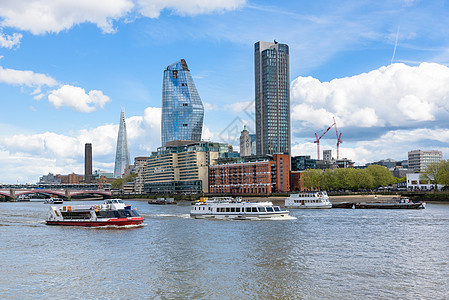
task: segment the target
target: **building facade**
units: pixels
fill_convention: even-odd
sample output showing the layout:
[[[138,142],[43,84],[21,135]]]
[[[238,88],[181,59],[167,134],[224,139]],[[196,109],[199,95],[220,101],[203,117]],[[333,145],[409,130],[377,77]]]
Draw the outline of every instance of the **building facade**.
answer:
[[[291,170],[294,171],[303,171],[309,169],[316,169],[317,167],[317,160],[313,159],[309,156],[293,156],[295,157],[291,157]]]
[[[443,152],[434,150],[430,151],[415,150],[408,152],[408,168],[416,172],[423,172],[428,164],[433,163],[437,163],[441,162],[442,158],[442,153]]]
[[[86,143],[85,146],[85,169],[84,180],[86,183],[90,183],[92,179],[92,144],[90,143]]]
[[[114,178],[119,178],[123,176],[126,167],[129,166],[129,154],[127,140],[126,124],[125,119],[125,113],[123,109],[121,112],[119,128],[117,142],[115,162],[114,173]]]
[[[246,125],[244,125],[244,129],[241,131],[240,140],[240,156],[242,157],[247,156],[251,156],[251,138],[249,132],[246,128]]]
[[[167,67],[164,72],[162,98],[162,117],[161,132],[162,146],[165,146],[167,142],[179,140],[186,141],[201,141],[202,130],[204,114],[204,108],[185,60],[183,59]]]
[[[209,193],[214,194],[254,194],[269,195],[276,192],[290,192],[289,155],[285,154],[273,154],[275,155],[262,157],[251,161],[242,161],[234,163],[215,165],[209,166]]]
[[[273,43],[258,41],[255,45],[254,57],[255,59],[255,104],[256,126],[256,141],[257,155],[281,153],[291,153],[290,127],[290,91],[289,68],[289,47],[285,44]]]
[[[435,189],[435,184],[432,183],[427,180],[420,178],[422,177],[420,173],[407,173],[406,176],[407,182],[406,180],[407,186],[407,190],[422,190],[426,191]],[[437,190],[442,190],[443,186],[438,184],[437,186]]]
[[[327,162],[331,162],[332,160],[332,150],[323,150],[323,160]]]
[[[220,155],[221,155],[229,149],[227,144],[207,142],[197,142],[173,143],[169,142],[167,146],[158,148],[157,152],[153,152],[151,156],[147,159],[144,189],[146,193],[197,193],[208,192],[209,183],[208,182],[208,171],[209,165],[215,164]]]

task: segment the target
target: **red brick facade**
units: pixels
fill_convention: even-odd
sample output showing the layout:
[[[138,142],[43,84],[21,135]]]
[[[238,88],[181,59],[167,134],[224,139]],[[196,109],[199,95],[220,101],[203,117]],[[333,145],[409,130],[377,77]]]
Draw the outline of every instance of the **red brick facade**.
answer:
[[[290,191],[289,160],[289,156],[282,154],[275,154],[272,161],[245,162],[219,165],[211,165],[209,168],[209,193],[214,194],[270,194],[274,192],[286,192]]]

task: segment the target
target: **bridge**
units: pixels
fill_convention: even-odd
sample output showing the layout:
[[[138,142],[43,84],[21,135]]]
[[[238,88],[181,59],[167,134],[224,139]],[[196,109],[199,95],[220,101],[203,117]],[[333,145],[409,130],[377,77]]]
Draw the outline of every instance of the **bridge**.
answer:
[[[0,196],[5,197],[6,201],[16,201],[18,196],[24,195],[37,194],[48,194],[54,197],[62,198],[65,200],[71,200],[71,196],[86,195],[95,195],[102,196],[105,198],[109,198],[112,196],[112,192],[110,190],[100,189],[83,189],[85,190],[77,189],[46,189],[42,188],[32,189],[16,189],[12,188],[10,189],[0,189]]]

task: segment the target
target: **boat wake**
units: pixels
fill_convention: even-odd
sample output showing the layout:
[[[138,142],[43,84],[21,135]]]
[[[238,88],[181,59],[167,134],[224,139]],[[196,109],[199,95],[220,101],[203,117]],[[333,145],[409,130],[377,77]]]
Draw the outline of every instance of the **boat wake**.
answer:
[[[117,226],[119,225],[111,225],[92,227],[83,227],[83,228],[99,230],[105,230],[103,229],[109,230],[113,229],[114,230],[119,229],[119,230],[123,229],[138,228],[147,226],[146,222],[141,224],[125,225]]]
[[[188,214],[152,214],[148,215],[142,215],[146,218],[180,218],[189,219],[190,217],[190,215]]]

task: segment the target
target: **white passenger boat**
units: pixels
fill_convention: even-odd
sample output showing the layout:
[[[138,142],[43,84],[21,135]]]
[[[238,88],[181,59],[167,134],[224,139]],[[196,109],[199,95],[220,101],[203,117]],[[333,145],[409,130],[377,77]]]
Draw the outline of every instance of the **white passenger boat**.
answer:
[[[272,202],[246,202],[238,198],[234,199],[229,197],[212,198],[211,200],[204,198],[195,202],[191,210],[190,215],[193,218],[237,219],[235,220],[256,219],[285,218],[289,216],[289,211],[283,210],[278,206],[274,206]]]
[[[315,192],[304,192],[297,194],[291,194],[290,197],[285,199],[285,207],[290,208],[299,208],[303,209],[310,208],[318,209],[325,208],[332,208],[332,205],[326,192],[324,191],[317,191]]]
[[[67,206],[50,206],[46,222],[47,225],[59,225],[82,226],[88,227],[111,226],[140,225],[145,219],[139,215],[135,209],[132,209],[130,205],[126,205],[121,199],[109,199],[104,201],[104,203],[100,205],[89,205]]]

